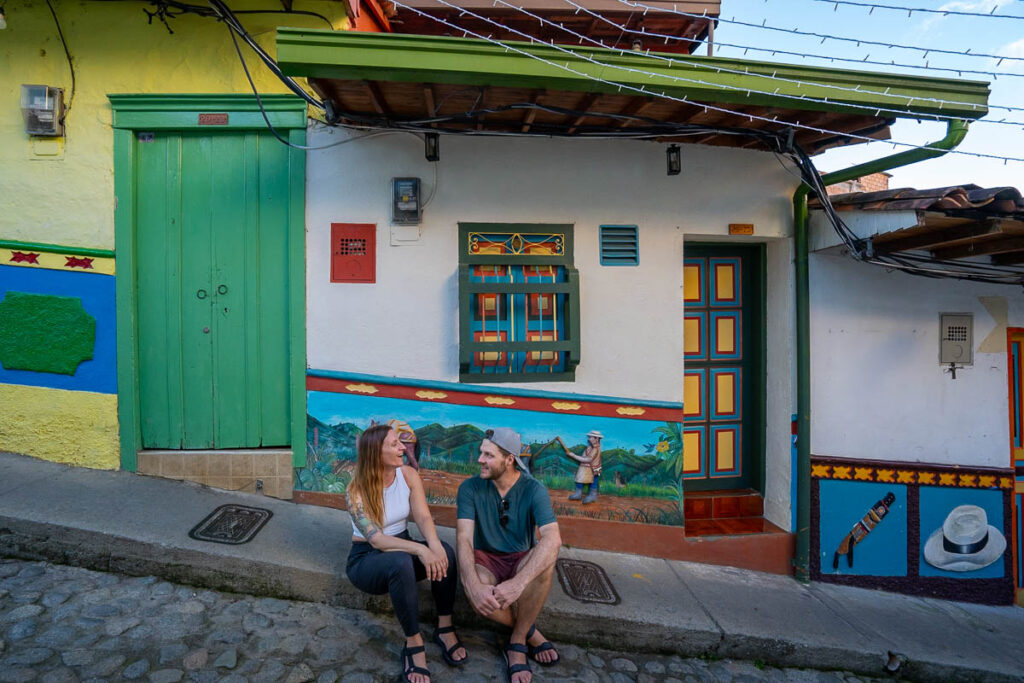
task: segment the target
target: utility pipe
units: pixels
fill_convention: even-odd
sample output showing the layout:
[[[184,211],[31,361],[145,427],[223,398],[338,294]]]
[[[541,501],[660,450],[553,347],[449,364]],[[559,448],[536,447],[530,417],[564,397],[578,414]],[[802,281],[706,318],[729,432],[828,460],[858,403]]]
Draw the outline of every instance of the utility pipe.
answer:
[[[803,182],[793,196],[795,230],[794,234],[797,342],[796,346],[797,398],[797,515],[795,571],[796,578],[803,582],[809,581],[810,538],[810,361],[808,205],[809,186]],[[948,121],[945,137],[922,148],[912,149],[821,176],[822,183],[826,186],[942,156],[959,145],[966,135],[969,123],[963,120],[953,119]]]

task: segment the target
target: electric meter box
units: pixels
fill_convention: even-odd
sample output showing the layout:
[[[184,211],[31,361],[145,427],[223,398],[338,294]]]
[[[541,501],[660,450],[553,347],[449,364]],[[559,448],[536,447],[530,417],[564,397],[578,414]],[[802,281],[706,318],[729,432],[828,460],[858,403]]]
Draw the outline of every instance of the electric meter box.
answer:
[[[400,225],[415,225],[421,222],[422,208],[420,190],[420,179],[412,177],[393,178],[393,208],[392,223]]]
[[[973,364],[973,315],[964,313],[942,313],[940,317],[940,352],[939,363],[944,364],[969,365]]]
[[[22,85],[20,106],[22,110],[26,134],[34,136],[49,137],[60,137],[64,134],[62,118],[64,114],[63,89],[41,85]]]

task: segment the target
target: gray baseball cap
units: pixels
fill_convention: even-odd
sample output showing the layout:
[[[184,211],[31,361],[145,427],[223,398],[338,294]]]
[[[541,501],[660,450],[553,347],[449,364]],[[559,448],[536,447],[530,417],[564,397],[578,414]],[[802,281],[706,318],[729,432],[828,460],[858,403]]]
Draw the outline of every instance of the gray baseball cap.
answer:
[[[522,442],[520,434],[509,428],[496,428],[494,429],[489,429],[485,432],[484,437],[504,450],[512,454],[520,471],[530,476],[530,471],[521,456],[523,450],[522,446]]]

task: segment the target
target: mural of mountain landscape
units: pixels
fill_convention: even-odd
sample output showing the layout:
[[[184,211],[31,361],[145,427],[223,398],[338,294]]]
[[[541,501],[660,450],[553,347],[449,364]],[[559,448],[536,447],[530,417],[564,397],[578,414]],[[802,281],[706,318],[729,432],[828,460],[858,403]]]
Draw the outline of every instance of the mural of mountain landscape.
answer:
[[[578,415],[544,415],[523,411],[358,396],[311,391],[307,419],[307,466],[296,470],[295,487],[300,490],[343,494],[354,470],[358,435],[373,422],[385,422],[393,417],[406,421],[416,434],[420,469],[429,503],[453,506],[459,483],[480,471],[476,461],[485,429],[493,425],[509,426],[521,433],[528,444],[530,473],[548,487],[556,514],[605,520],[679,526],[683,525],[681,476],[682,460],[680,424]],[[593,496],[570,498],[578,490],[574,477],[580,464],[565,453],[566,449],[581,457],[587,449],[587,434],[596,429],[603,433],[599,493]]]

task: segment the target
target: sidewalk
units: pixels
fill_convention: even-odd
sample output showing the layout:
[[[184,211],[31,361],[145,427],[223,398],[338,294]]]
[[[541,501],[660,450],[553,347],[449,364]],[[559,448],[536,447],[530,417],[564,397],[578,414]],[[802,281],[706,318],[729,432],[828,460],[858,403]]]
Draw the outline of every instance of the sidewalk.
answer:
[[[622,600],[615,606],[577,602],[556,585],[539,623],[551,640],[624,649],[759,660],[779,666],[845,669],[879,677],[890,652],[903,656],[902,677],[918,680],[1024,680],[1024,608],[971,605],[825,584],[802,585],[786,577],[715,566],[565,548],[560,557],[590,561],[603,567]],[[0,555],[48,561],[134,575],[155,575],[173,581],[231,591],[324,602],[348,607],[386,609],[386,597],[369,600],[346,581],[343,566],[351,542],[346,512],[126,473],[73,468],[0,452]],[[273,517],[251,542],[238,546],[195,541],[186,534],[217,507],[229,502],[272,510]],[[475,620],[463,599],[456,608],[462,620]],[[440,528],[441,536],[454,544],[454,530]]]

